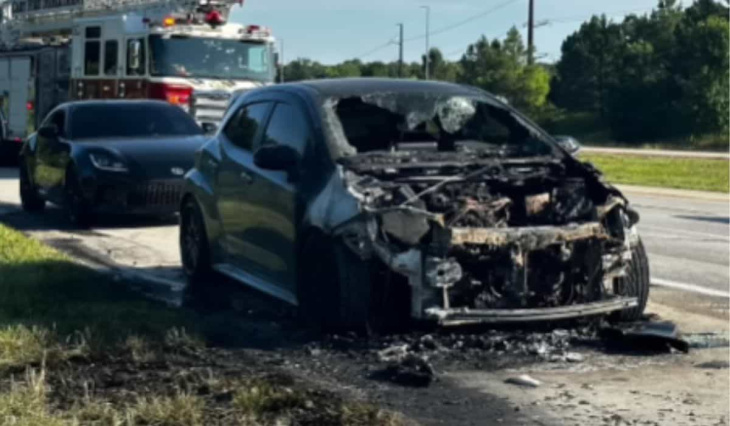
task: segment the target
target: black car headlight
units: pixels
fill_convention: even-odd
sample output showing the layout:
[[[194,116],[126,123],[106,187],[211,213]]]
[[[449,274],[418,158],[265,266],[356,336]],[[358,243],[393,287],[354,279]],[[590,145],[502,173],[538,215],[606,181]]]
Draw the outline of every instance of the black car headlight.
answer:
[[[106,171],[119,172],[129,172],[128,168],[123,161],[117,158],[110,154],[97,152],[89,154],[89,157],[93,165],[98,169]]]

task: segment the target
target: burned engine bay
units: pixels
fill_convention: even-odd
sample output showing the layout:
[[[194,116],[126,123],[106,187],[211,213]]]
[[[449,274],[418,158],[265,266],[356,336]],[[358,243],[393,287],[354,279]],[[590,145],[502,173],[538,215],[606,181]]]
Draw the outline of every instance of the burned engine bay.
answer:
[[[595,170],[573,159],[554,155],[516,155],[450,147],[443,151],[440,139],[434,149],[377,151],[351,156],[340,161],[347,190],[358,200],[362,214],[337,230],[348,246],[365,260],[376,260],[391,273],[406,277],[411,288],[411,317],[430,318],[447,325],[483,322],[508,322],[567,318],[607,313],[636,306],[637,299],[616,293],[615,280],[625,276],[631,260],[631,249],[638,239],[633,226],[639,217],[630,210],[621,194],[601,182]]]

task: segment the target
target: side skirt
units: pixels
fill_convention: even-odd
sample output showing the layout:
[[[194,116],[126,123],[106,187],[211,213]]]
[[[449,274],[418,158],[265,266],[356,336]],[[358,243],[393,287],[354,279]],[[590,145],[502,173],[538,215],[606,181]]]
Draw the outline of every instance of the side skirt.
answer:
[[[295,306],[298,306],[298,301],[296,295],[289,291],[280,287],[271,284],[266,281],[259,278],[236,267],[229,264],[222,263],[213,265],[214,270],[226,276],[239,282],[250,286],[261,292]]]

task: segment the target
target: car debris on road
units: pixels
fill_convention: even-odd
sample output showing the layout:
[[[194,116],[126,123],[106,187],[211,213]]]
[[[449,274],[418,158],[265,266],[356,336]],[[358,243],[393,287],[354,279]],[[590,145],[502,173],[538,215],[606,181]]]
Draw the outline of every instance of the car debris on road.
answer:
[[[678,328],[675,323],[667,322],[657,322],[650,321],[633,324],[628,327],[613,326],[604,328],[600,331],[603,337],[611,347],[622,349],[631,349],[639,351],[648,351],[665,352],[673,349],[684,353],[688,353],[690,348],[689,343],[680,337]]]
[[[522,375],[515,377],[511,377],[505,380],[505,383],[512,384],[524,387],[529,387],[536,388],[541,386],[542,382],[531,377],[531,376],[524,374],[526,375]]]

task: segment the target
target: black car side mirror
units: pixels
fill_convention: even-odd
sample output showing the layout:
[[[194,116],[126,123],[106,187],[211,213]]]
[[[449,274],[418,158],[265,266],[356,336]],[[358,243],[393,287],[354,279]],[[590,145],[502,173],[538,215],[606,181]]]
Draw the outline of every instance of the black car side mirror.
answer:
[[[205,122],[201,124],[201,127],[203,131],[206,135],[210,135],[214,134],[218,130],[218,126],[214,123],[209,122]]]
[[[257,167],[267,170],[292,172],[296,172],[301,162],[301,156],[294,148],[284,145],[266,145],[258,149],[254,155],[254,162]]]
[[[38,135],[46,139],[55,140],[53,139],[58,139],[59,135],[59,130],[57,126],[50,124],[52,125],[48,125],[41,127],[38,131]]]
[[[574,138],[570,136],[554,136],[554,138],[558,144],[570,154],[575,154],[579,152],[581,148],[580,143]]]

